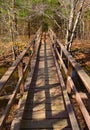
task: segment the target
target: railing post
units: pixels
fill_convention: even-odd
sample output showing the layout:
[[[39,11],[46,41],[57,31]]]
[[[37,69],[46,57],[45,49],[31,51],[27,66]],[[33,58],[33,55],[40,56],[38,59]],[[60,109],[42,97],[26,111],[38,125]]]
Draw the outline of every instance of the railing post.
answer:
[[[19,80],[22,76],[23,78],[23,62],[21,61],[18,66],[18,74]],[[20,94],[23,95],[24,91],[24,85],[25,84],[21,83],[20,88]]]
[[[67,91],[70,95],[71,92],[71,88],[70,83],[69,81],[72,76],[73,68],[70,62],[68,64],[68,69],[67,78],[66,85]]]
[[[62,54],[63,54],[61,47],[60,50],[61,48],[60,53],[61,58],[62,58]],[[60,70],[62,66],[60,63]],[[61,61],[60,60],[60,62],[61,62]]]
[[[32,47],[33,51],[32,49],[33,53],[32,51],[33,55],[35,52],[35,40]]]
[[[68,76],[72,77],[72,74],[73,68],[70,62],[68,64]]]

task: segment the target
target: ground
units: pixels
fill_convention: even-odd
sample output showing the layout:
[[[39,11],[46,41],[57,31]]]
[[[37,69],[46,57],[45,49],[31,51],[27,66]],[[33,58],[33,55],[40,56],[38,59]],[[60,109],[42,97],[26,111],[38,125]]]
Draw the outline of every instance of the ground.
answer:
[[[72,54],[77,61],[79,64],[80,62],[80,64],[88,74],[90,77],[90,41],[88,40],[75,40],[73,43],[72,48],[72,52],[73,50]]]

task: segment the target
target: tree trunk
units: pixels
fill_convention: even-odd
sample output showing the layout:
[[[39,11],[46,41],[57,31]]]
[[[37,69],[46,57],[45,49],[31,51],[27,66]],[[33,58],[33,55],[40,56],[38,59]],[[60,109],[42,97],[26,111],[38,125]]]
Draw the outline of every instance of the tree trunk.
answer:
[[[71,50],[71,46],[73,41],[75,32],[79,19],[81,15],[83,5],[85,0],[82,0],[79,11],[77,14],[76,19],[74,23],[74,25],[72,29],[72,31],[70,30],[71,31],[71,35],[68,35],[67,39],[66,42],[67,40],[66,44],[66,48],[69,52]],[[76,6],[75,4],[74,7]],[[70,24],[70,22],[68,23]],[[74,18],[74,15],[73,16]],[[69,25],[69,26],[70,26],[71,25]]]
[[[28,20],[28,36],[30,39],[30,33],[31,35],[30,30],[30,25],[31,27],[30,23],[31,25],[30,20]]]
[[[12,49],[13,53],[13,60],[15,60],[17,55],[19,54],[16,54],[15,43],[17,35],[17,19],[16,15],[15,4],[16,0],[12,0],[12,10],[11,15],[12,13],[12,19],[11,24],[12,22],[12,28],[11,26],[12,30],[11,33],[12,31],[12,39],[13,45]]]
[[[73,26],[74,18],[75,8],[76,4],[75,6],[75,0],[72,0],[71,3],[71,10],[70,14],[69,23],[66,36],[66,41],[65,45],[67,50],[68,50],[68,43],[70,40],[71,35]]]
[[[84,37],[85,33],[85,24],[83,19],[82,24],[82,39],[85,39],[85,35]]]

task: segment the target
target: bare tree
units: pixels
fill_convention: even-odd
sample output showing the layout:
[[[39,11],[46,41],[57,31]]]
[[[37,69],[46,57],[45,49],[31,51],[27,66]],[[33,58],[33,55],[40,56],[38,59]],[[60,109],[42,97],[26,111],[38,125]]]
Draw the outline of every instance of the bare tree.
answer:
[[[9,5],[8,14],[9,20],[9,24],[10,28],[9,26],[11,40],[13,44],[12,47],[13,56],[13,60],[17,59],[16,58],[17,53],[16,55],[16,53],[15,44],[17,32],[17,19],[16,15],[15,2],[17,1],[13,0],[12,1],[12,3],[10,7]]]
[[[75,22],[74,19],[75,15],[74,17],[75,13],[76,5],[78,1],[79,0],[72,0],[72,3],[71,6],[72,4],[71,9],[70,18],[69,19],[69,23],[66,36],[66,44],[65,42],[66,49],[70,51],[71,47],[73,41],[76,28],[80,17],[82,12],[82,10],[85,0],[82,0],[80,3],[80,8],[76,16]]]

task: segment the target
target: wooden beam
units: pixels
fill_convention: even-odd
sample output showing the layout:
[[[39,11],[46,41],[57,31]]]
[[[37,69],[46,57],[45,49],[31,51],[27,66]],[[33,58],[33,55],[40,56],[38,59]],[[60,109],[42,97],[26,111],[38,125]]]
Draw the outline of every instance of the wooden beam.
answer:
[[[40,41],[41,33],[41,28],[42,30],[41,26],[38,31],[37,31],[35,36],[31,42],[29,43],[27,48],[25,49],[24,50],[17,58],[15,62],[14,60],[14,63],[12,65],[4,75],[0,80],[0,95],[1,95],[4,89],[6,84],[7,84],[8,81],[11,77],[17,67],[21,61],[22,59],[23,61],[23,58],[29,49],[33,44],[36,39],[38,38]]]
[[[52,34],[52,37],[56,38],[57,43],[60,47],[67,58],[69,62],[70,62],[72,66],[75,70],[82,81],[88,92],[90,93],[90,78],[86,73],[74,59],[70,54],[60,42],[56,37],[55,33],[50,29],[49,30],[49,34]]]
[[[28,92],[27,92],[23,95],[22,99],[20,99],[17,111],[16,112],[14,119],[11,125],[11,129],[9,130],[20,130],[20,125],[22,118],[23,114],[26,101]],[[25,90],[29,90],[27,89],[31,86],[30,85],[32,79],[36,64],[37,60],[38,53],[39,47],[41,45],[39,45],[36,51],[36,52],[33,62],[31,64],[31,71],[28,76],[26,80],[25,86]]]
[[[1,79],[0,82],[0,95],[2,93],[4,89],[6,84],[7,84],[8,81],[11,77],[18,65],[21,61],[28,50],[32,45],[33,42],[31,42],[31,44],[19,55],[17,59],[8,70]]]
[[[62,89],[65,102],[67,111],[68,111],[69,118],[71,123],[72,130],[80,130],[80,128],[77,120],[72,106],[68,95],[67,92],[65,84],[61,73],[57,62],[53,48],[52,49],[52,50],[54,58],[55,64],[57,69],[58,75]]]
[[[56,52],[57,55],[60,61],[60,63],[63,68],[66,75],[67,75],[67,69],[59,53],[57,49],[58,48],[55,48]]]
[[[90,78],[86,73],[74,59],[70,54],[59,41],[60,40],[57,40],[59,45],[60,45],[61,49],[62,47],[63,52],[67,58],[68,60],[71,64],[79,76],[86,88],[89,93],[90,93]]]
[[[88,127],[89,130],[90,128],[90,115],[87,110],[80,96],[80,95],[77,90],[70,76],[69,75],[68,80],[69,84],[72,90],[74,91],[76,100],[82,113],[86,123]]]
[[[30,57],[28,63],[24,69],[24,72],[21,67],[20,65],[19,69],[21,69],[19,73],[19,79],[15,88],[12,95],[11,96],[9,101],[8,102],[4,112],[1,118],[0,119],[0,130],[3,128],[3,124],[5,123],[6,119],[9,114],[9,112],[11,108],[16,97],[17,93],[20,88],[20,86],[24,77],[24,73],[25,74],[29,64],[31,58]],[[5,74],[1,79],[0,82],[0,95],[2,93],[4,89],[6,84],[7,84],[8,81],[11,77],[17,67],[23,59],[25,55],[29,49],[33,44],[34,40],[35,42],[36,35],[33,41],[32,39],[32,41],[28,46],[20,55],[20,57],[19,55],[16,61],[15,61]],[[40,38],[39,36],[39,39],[37,43],[39,42]],[[40,37],[40,33],[39,31],[39,35]],[[30,56],[32,56],[31,54]]]

